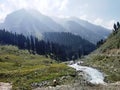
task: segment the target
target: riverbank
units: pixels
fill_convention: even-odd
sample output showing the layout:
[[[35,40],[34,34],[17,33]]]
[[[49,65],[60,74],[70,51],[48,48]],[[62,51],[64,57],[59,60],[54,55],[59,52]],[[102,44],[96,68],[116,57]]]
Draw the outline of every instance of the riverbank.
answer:
[[[32,90],[119,90],[120,88],[120,82],[115,82],[117,83],[110,83],[106,85],[102,85],[92,86],[84,84],[83,86],[83,84],[81,85],[80,83],[76,83],[67,85],[58,85],[55,87],[50,86],[46,87],[40,87],[42,88],[39,87]],[[6,83],[0,82],[0,90],[12,90],[12,85],[10,83]]]
[[[103,85],[93,86],[88,86],[90,85],[85,86],[87,85],[83,86],[78,83],[74,83],[76,84],[68,85],[63,85],[54,87],[48,86],[50,87],[37,88],[32,90],[120,90],[120,84],[115,84],[117,83],[111,84]]]

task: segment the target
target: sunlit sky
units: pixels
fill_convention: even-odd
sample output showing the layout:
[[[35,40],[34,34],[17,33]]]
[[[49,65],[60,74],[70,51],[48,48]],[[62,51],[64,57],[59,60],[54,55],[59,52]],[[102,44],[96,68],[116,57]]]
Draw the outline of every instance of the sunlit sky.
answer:
[[[22,8],[29,9],[35,9],[46,15],[51,16],[59,17],[64,18],[73,17],[77,17],[81,19],[83,19],[98,25],[101,25],[108,28],[112,29],[113,22],[120,21],[120,11],[119,13],[120,0],[0,0],[0,22],[3,22],[6,15],[14,11]]]

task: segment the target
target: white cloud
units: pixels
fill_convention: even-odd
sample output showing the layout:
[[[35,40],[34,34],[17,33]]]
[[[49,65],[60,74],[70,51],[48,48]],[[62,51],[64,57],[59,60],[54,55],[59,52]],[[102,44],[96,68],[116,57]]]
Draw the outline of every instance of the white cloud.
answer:
[[[63,2],[62,2],[60,7],[59,10],[63,10],[67,8],[68,0],[63,0]]]
[[[113,28],[113,26],[115,22],[115,20],[111,20],[105,23],[106,28],[108,28],[112,30]]]
[[[0,22],[3,22],[5,17],[6,17],[7,14],[11,12],[10,8],[7,8],[5,4],[0,4]]]
[[[68,0],[33,0],[35,1],[31,0],[6,0],[0,4],[0,19],[3,19],[6,15],[7,14],[13,11],[23,8],[30,8],[39,10],[41,13],[49,15],[60,14],[61,11],[65,9],[68,2]]]
[[[111,30],[112,30],[113,26],[113,25],[115,22],[115,20],[112,20],[106,21],[100,18],[96,18],[94,21],[94,24],[102,26]]]
[[[103,19],[99,18],[98,18],[94,20],[94,24],[98,25],[102,25],[103,23]]]
[[[79,6],[79,9],[83,10],[88,8],[89,6],[89,4],[87,3],[84,4]]]
[[[27,8],[36,9],[42,13],[47,15],[50,16],[56,16],[64,18],[66,17],[75,16],[80,18],[81,19],[86,20],[92,23],[103,26],[107,28],[112,29],[113,23],[114,25],[115,20],[113,20],[105,21],[105,20],[101,18],[97,18],[89,15],[86,11],[89,9],[90,5],[89,3],[85,3],[79,2],[79,4],[77,0],[76,1],[68,0],[3,0],[0,4],[0,22],[3,21],[7,14],[11,13],[13,11],[23,8]]]
[[[80,19],[84,20],[88,20],[88,16],[85,14],[83,15],[82,16],[81,14]]]
[[[70,16],[60,15],[59,15],[56,17],[64,19],[65,18],[70,18]]]

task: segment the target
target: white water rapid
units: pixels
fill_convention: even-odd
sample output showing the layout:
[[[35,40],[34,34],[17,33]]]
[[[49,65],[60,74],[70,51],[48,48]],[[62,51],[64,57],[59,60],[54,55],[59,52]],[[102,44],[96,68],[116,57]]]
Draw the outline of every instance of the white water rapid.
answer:
[[[102,73],[96,69],[89,67],[85,66],[81,66],[76,63],[77,64],[68,65],[68,66],[73,68],[77,70],[75,71],[81,71],[85,73],[83,77],[89,82],[93,84],[105,84],[104,80],[104,76],[103,73]]]

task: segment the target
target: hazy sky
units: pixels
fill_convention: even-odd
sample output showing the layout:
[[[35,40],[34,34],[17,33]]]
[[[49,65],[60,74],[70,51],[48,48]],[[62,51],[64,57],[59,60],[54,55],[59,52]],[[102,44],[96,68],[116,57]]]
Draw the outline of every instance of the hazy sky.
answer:
[[[108,28],[112,28],[112,24],[117,21],[120,21],[120,11],[119,13],[120,0],[0,0],[0,22],[2,22],[6,16],[8,14],[12,12],[13,11],[23,8],[27,8],[36,9],[40,11],[42,13],[49,16],[55,16],[64,18],[65,17],[69,17],[73,16],[77,17],[81,19],[87,20],[91,22],[96,24],[101,25]]]

